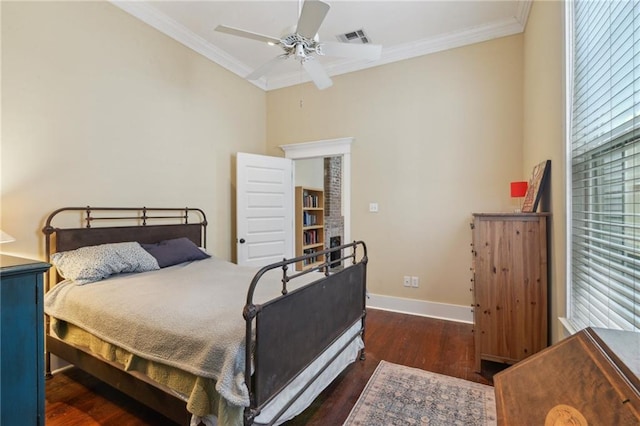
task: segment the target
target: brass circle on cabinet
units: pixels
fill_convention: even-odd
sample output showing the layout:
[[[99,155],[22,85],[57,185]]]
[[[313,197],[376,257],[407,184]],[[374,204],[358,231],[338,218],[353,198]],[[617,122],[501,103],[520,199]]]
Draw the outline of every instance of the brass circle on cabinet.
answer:
[[[545,421],[544,426],[588,426],[588,423],[585,417],[576,409],[568,405],[560,404],[553,407],[547,414]]]

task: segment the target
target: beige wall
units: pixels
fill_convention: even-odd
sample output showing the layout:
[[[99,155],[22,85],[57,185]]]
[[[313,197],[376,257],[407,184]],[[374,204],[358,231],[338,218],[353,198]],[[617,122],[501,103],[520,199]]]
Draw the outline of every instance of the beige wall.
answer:
[[[44,256],[40,230],[49,211],[67,205],[96,205],[199,206],[210,215],[209,247],[221,257],[232,258],[234,152],[265,153],[282,157],[279,144],[354,136],[352,163],[352,237],[366,240],[370,249],[369,290],[377,294],[461,305],[470,303],[470,213],[484,211],[511,211],[516,205],[509,197],[508,182],[527,178],[534,163],[552,158],[552,318],[564,313],[565,234],[562,84],[562,3],[534,2],[525,33],[336,77],[334,88],[320,92],[308,84],[265,93],[108,3],[83,2],[65,3],[2,2],[2,56],[1,227],[19,240],[1,248],[5,252],[39,258]],[[409,289],[402,286],[403,275],[420,276],[420,289]],[[379,202],[380,213],[368,213],[368,202]],[[551,327],[556,341],[560,328],[555,320]]]
[[[350,136],[355,138],[352,150],[352,238],[366,240],[370,256],[368,287],[372,293],[460,305],[470,305],[470,220],[472,212],[493,211],[512,211],[516,206],[509,197],[509,181],[522,178],[522,66],[522,35],[516,35],[335,77],[333,87],[321,92],[309,84],[267,92],[267,153],[283,156],[277,145]],[[402,287],[403,275],[420,276],[420,289]],[[369,202],[379,202],[379,213],[368,213]]]
[[[563,334],[558,318],[565,315],[566,297],[566,175],[564,135],[564,13],[564,6],[562,2],[535,1],[532,6],[524,36],[524,117],[523,176],[530,174],[534,165],[546,159],[552,159],[550,210],[552,212],[550,237],[551,303],[550,312],[552,341],[557,341]]]
[[[221,257],[230,258],[232,219],[232,166],[236,151],[264,153],[266,130],[266,96],[264,92],[106,2],[2,2],[2,59],[1,228],[16,237],[17,241],[2,247],[3,252],[31,257],[44,258],[43,240],[40,230],[48,213],[57,208],[70,205],[173,206],[191,206],[204,208],[210,221],[208,247]]]
[[[300,159],[294,161],[295,168],[294,185],[297,186],[304,186],[312,188],[318,188],[322,189],[324,186],[324,159],[319,157],[318,158]]]

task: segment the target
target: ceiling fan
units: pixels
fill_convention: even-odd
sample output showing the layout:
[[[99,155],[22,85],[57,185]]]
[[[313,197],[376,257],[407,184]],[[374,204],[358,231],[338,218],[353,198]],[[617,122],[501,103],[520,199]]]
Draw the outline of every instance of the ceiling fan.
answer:
[[[380,58],[382,46],[369,44],[350,44],[338,42],[319,42],[318,31],[328,12],[330,5],[319,0],[305,0],[300,13],[296,27],[280,38],[260,34],[222,25],[217,26],[215,30],[224,33],[265,42],[271,45],[281,46],[285,53],[281,54],[259,67],[246,77],[249,80],[256,80],[269,72],[279,62],[291,57],[300,62],[315,84],[320,90],[330,87],[333,83],[326,71],[317,59],[317,55],[330,56],[370,60],[376,60]]]

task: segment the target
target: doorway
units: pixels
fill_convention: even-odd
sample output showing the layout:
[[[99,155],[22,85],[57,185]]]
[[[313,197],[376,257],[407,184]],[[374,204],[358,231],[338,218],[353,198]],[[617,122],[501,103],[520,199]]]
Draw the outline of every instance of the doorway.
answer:
[[[340,201],[338,209],[335,200],[332,208],[338,210],[333,214],[341,217],[340,223],[341,227],[341,245],[351,241],[351,234],[350,208],[351,200],[350,196],[351,186],[351,146],[353,139],[352,137],[301,143],[296,144],[282,145],[280,147],[285,153],[285,157],[294,160],[294,174],[297,178],[298,173],[297,170],[298,166],[302,167],[304,160],[317,160],[308,164],[314,164],[316,172],[311,173],[320,175],[320,180],[316,180],[316,186],[324,189],[325,168],[324,164],[326,159],[334,159],[328,161],[339,162],[335,159],[339,158],[341,176],[340,183]],[[327,234],[327,242],[329,242],[329,235]],[[299,184],[295,183],[294,186]]]
[[[342,188],[343,173],[342,168],[343,156],[333,156],[331,157],[321,157],[305,159],[298,159],[293,161],[294,177],[293,175],[294,187],[302,187],[323,190],[324,198],[323,212],[324,236],[325,248],[332,248],[341,245],[344,240],[344,217],[342,208],[343,202],[342,197],[343,193]],[[331,269],[339,269],[342,265],[342,261],[338,260],[341,252],[332,252],[331,257]]]

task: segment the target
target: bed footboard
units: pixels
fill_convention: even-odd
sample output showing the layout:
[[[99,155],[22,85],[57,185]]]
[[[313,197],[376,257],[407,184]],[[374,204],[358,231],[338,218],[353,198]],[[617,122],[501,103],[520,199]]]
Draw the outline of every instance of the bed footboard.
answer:
[[[326,254],[327,262],[311,270],[287,276],[288,267],[310,256],[304,256],[267,266],[258,273],[251,284],[244,313],[247,324],[247,348],[245,372],[251,372],[251,339],[255,329],[255,339],[253,351],[254,372],[252,376],[245,373],[245,381],[249,390],[251,405],[245,411],[245,424],[250,425],[263,407],[293,380],[357,321],[361,320],[360,333],[352,337],[351,341],[364,333],[366,286],[366,267],[367,263],[366,246],[361,241],[326,250],[320,254]],[[261,305],[252,304],[253,292],[262,275],[270,269],[283,268],[283,296]],[[286,285],[289,281],[314,270],[325,270],[325,277],[293,291],[287,293]],[[342,253],[350,250],[351,254],[341,259],[352,259],[353,264],[338,272],[328,273],[329,254],[337,249]],[[277,415],[272,421],[283,415],[305,389],[302,389]],[[310,380],[315,380],[330,363],[346,348],[347,344]],[[357,260],[356,249],[359,245],[363,251],[361,259]]]

